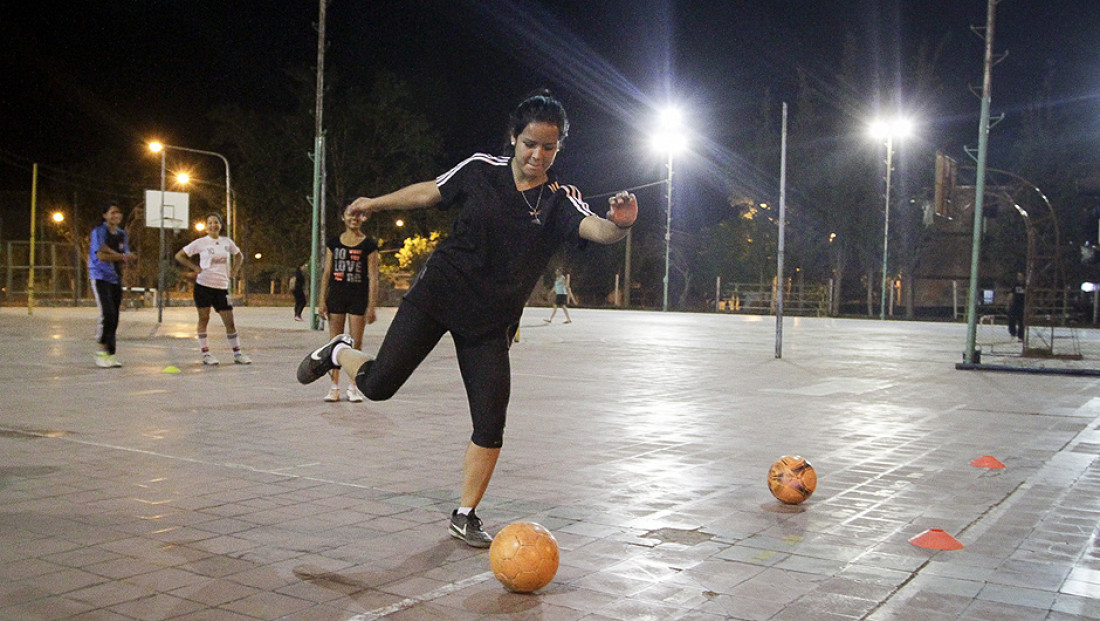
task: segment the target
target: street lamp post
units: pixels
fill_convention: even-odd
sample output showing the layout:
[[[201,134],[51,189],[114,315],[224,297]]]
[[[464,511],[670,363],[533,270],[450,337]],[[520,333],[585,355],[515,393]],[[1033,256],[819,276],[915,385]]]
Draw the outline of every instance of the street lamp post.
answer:
[[[166,181],[166,148],[154,142],[150,147],[154,152],[160,152],[160,194],[159,217],[159,248],[158,259],[157,320],[158,324],[163,323],[163,316],[164,300],[166,288],[165,242],[164,217],[164,201]]]
[[[666,221],[665,248],[665,257],[663,287],[663,303],[662,310],[668,312],[670,257],[671,225],[672,207],[673,201],[672,197],[673,191],[673,155],[671,149],[668,154],[667,169],[667,179],[666,194],[667,198]]]
[[[215,152],[171,145],[152,141],[149,145],[150,151],[161,154],[161,174],[160,229],[160,272],[158,280],[158,323],[162,322],[166,272],[165,259],[164,206],[165,180],[165,154],[168,149],[214,156],[222,160],[226,173],[226,228],[230,237],[236,240],[235,229],[236,219],[233,213],[231,198],[231,184],[229,163],[226,157]],[[232,274],[231,263],[229,269]]]
[[[884,121],[877,121],[872,124],[871,131],[874,137],[885,140],[886,157],[885,162],[884,223],[880,312],[880,320],[885,320],[887,300],[889,223],[893,149],[893,139],[896,137],[900,138],[908,136],[911,130],[911,126],[908,120],[899,118],[894,120]]]
[[[684,137],[680,111],[674,108],[668,108],[661,113],[658,133],[653,136],[653,148],[659,152],[667,154],[667,170],[666,185],[667,195],[665,250],[665,260],[663,284],[663,300],[662,311],[668,311],[669,303],[669,284],[672,210],[673,204],[673,156],[685,147],[686,141]]]
[[[885,181],[884,227],[883,242],[882,274],[880,308],[880,320],[884,320],[886,312],[887,281],[890,202],[892,167],[892,136],[888,136],[886,140]]]

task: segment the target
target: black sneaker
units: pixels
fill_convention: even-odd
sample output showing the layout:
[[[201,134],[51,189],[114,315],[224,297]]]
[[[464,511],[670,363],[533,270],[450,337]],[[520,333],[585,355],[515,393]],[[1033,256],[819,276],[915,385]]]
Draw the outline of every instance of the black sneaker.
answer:
[[[487,548],[491,545],[493,538],[483,530],[481,520],[472,512],[467,515],[458,514],[457,509],[452,512],[449,529],[450,536],[464,541],[467,545],[478,548]]]
[[[332,351],[340,342],[352,347],[354,343],[351,337],[345,334],[341,334],[330,341],[325,345],[315,350],[303,359],[297,370],[297,380],[303,384],[308,384],[319,379],[330,371],[341,367],[332,362]]]

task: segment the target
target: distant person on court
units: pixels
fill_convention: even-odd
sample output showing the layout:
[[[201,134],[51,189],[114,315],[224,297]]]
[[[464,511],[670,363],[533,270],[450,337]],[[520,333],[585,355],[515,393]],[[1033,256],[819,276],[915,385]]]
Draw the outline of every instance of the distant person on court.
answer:
[[[566,276],[560,267],[555,270],[554,296],[553,309],[550,318],[543,320],[551,324],[559,306],[562,310],[565,318],[564,324],[572,323],[568,311],[568,303],[570,295],[568,280]]]
[[[1016,281],[1010,291],[1010,297],[1008,309],[1008,329],[1010,336],[1022,341],[1024,336],[1024,310],[1026,291],[1026,281],[1024,273],[1016,273]]]
[[[294,275],[291,278],[291,284],[292,294],[295,302],[294,317],[294,321],[302,321],[302,313],[307,303],[305,291],[305,272],[309,264],[307,263],[296,268]]]
[[[113,368],[122,366],[116,357],[116,338],[122,299],[122,276],[124,264],[133,262],[136,258],[130,251],[128,235],[121,225],[123,214],[116,202],[112,201],[107,203],[101,214],[103,221],[91,231],[88,262],[89,276],[93,285],[92,289],[100,314],[97,329],[97,340],[99,347],[94,359],[97,366],[103,368]]]
[[[524,100],[509,114],[505,157],[476,153],[432,181],[421,182],[375,198],[359,198],[350,205],[350,214],[437,207],[458,210],[452,231],[428,259],[419,278],[404,297],[374,359],[353,347],[352,338],[342,334],[309,354],[300,364],[297,376],[301,383],[313,382],[335,367],[352,370],[357,386],[371,401],[391,398],[448,331],[452,336],[468,399],[473,431],[464,456],[461,498],[450,519],[449,534],[474,547],[488,547],[492,540],[475,511],[487,488],[501,450],[510,390],[509,350],[526,301],[555,251],[564,243],[584,247],[588,241],[609,245],[622,239],[637,217],[636,197],[624,191],[612,197],[606,219],[592,213],[576,188],[559,183],[551,168],[570,127],[562,104],[545,90]]]
[[[330,336],[335,337],[345,333],[345,325],[356,349],[360,349],[365,325],[375,322],[378,291],[379,255],[377,243],[362,232],[361,227],[369,214],[359,211],[352,212],[349,205],[342,215],[344,230],[326,242],[325,262],[320,294],[321,304],[320,315],[328,320]],[[335,402],[340,400],[339,369],[332,369],[330,373],[331,382],[330,389],[323,399],[328,402]],[[352,402],[362,402],[364,397],[352,378],[347,389],[347,399]]]
[[[243,254],[236,244],[229,238],[221,235],[224,225],[220,215],[212,212],[206,217],[205,228],[207,235],[189,243],[175,255],[175,260],[196,273],[193,297],[198,314],[197,336],[204,365],[216,365],[220,363],[209,350],[207,329],[212,308],[217,311],[225,326],[228,340],[235,364],[251,364],[251,359],[242,352],[239,335],[235,325],[233,309],[228,300],[228,290],[231,277],[235,277],[243,264]],[[197,255],[199,263],[195,264],[190,258]],[[229,267],[231,258],[234,262],[232,274]]]

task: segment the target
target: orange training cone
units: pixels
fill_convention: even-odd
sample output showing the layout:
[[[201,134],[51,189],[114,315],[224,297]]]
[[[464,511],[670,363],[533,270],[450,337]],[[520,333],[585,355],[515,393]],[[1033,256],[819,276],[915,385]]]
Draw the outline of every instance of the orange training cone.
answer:
[[[910,543],[916,546],[930,549],[941,550],[955,550],[962,549],[964,546],[955,538],[941,529],[930,529],[908,540]]]
[[[990,468],[997,469],[1006,468],[1005,464],[994,457],[988,455],[977,458],[970,462],[970,465],[977,467]]]

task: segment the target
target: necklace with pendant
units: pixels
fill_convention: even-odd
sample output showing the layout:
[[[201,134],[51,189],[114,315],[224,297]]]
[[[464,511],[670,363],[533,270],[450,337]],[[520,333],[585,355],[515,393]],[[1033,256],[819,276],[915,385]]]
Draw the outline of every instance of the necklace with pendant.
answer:
[[[545,184],[541,184],[540,187],[538,196],[536,202],[532,207],[532,205],[527,198],[525,191],[521,191],[521,195],[529,210],[529,214],[532,218],[532,223],[541,224],[541,221],[539,217],[541,214],[540,206],[544,188],[545,190]]]

